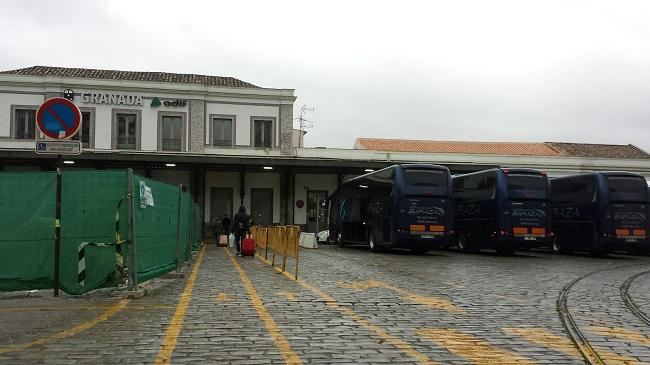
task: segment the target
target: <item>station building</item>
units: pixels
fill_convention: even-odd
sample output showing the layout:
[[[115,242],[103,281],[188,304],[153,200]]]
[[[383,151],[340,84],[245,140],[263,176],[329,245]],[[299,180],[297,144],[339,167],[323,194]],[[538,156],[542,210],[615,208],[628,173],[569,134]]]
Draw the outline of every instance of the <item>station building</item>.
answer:
[[[500,166],[540,168],[553,176],[596,170],[622,170],[640,172],[650,179],[650,154],[632,145],[599,145],[567,143],[452,142],[359,138],[352,149],[302,148],[302,133],[293,129],[293,108],[296,97],[293,89],[262,87],[231,77],[155,72],[140,72],[35,66],[0,72],[0,171],[44,171],[56,169],[56,156],[35,154],[35,141],[44,138],[35,127],[35,112],[43,101],[56,96],[68,97],[79,107],[82,113],[82,127],[74,138],[80,140],[84,149],[81,155],[66,157],[66,169],[92,169],[133,168],[136,173],[172,184],[181,184],[203,208],[207,234],[212,223],[224,215],[232,215],[242,203],[257,224],[298,224],[306,231],[317,232],[327,227],[327,207],[319,204],[331,194],[344,179],[401,162],[419,162],[445,165],[456,174]]]

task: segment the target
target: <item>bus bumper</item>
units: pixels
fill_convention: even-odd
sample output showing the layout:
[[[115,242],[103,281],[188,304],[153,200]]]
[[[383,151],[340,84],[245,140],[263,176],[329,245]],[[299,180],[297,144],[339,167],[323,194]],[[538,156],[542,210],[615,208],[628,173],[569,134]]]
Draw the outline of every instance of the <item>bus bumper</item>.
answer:
[[[453,244],[453,233],[449,232],[445,232],[444,234],[432,235],[423,234],[421,235],[416,235],[408,233],[396,233],[392,245],[389,247],[398,248],[419,248],[417,247],[426,248],[443,248]]]
[[[515,250],[518,249],[543,248],[551,248],[553,236],[533,237],[522,237],[508,236],[502,235],[497,238],[497,242],[498,248],[506,248]]]
[[[607,237],[605,238],[601,238],[594,246],[590,248],[590,251],[601,251],[605,252],[624,251],[631,253],[650,253],[650,240],[647,238],[623,238]]]

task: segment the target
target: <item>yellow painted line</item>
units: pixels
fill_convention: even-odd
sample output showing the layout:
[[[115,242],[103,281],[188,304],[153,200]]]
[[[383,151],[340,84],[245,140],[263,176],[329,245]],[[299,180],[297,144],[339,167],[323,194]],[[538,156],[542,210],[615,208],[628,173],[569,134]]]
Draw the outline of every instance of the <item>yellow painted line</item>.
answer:
[[[229,249],[224,248],[234,267],[239,274],[242,281],[252,302],[253,306],[279,350],[286,364],[303,364],[299,356],[295,353],[270,314],[265,307],[262,301],[258,295],[252,283]]]
[[[624,328],[616,327],[610,327],[592,326],[588,327],[589,331],[604,337],[614,337],[622,339],[644,345],[650,347],[650,338],[647,336],[635,331]]]
[[[90,305],[88,306],[76,306],[54,307],[8,307],[0,308],[0,312],[26,312],[49,311],[59,311],[82,310],[105,310],[113,306],[110,305]],[[129,305],[128,309],[138,310],[159,309],[165,309],[172,308],[172,305],[160,304],[144,304],[142,305]]]
[[[153,364],[170,364],[172,355],[177,343],[177,338],[181,331],[184,319],[192,294],[193,289],[203,257],[205,253],[207,245],[203,245],[198,255],[187,284],[183,292],[179,303],[168,327],[160,350]]]
[[[368,321],[349,308],[341,305],[330,295],[311,285],[300,279],[295,279],[295,277],[286,272],[281,272],[284,276],[309,290],[324,301],[327,306],[352,319],[358,324],[376,335],[383,340],[397,348],[416,360],[425,365],[436,365],[437,363],[433,361],[426,356],[415,349],[405,341],[390,334],[380,327],[372,324]],[[261,256],[257,255],[260,260],[270,265],[270,261],[265,259]],[[276,269],[279,273],[282,270]]]
[[[536,364],[531,359],[518,355],[513,352],[498,348],[474,336],[463,333],[454,329],[442,329],[424,328],[416,331],[417,335],[424,337],[429,340],[438,344],[453,353],[464,358],[477,365],[510,364]]]
[[[227,302],[231,300],[231,298],[224,292],[222,292],[218,294],[216,300],[219,302]]]
[[[407,290],[392,286],[384,282],[373,280],[362,280],[364,281],[352,282],[349,283],[343,282],[336,283],[339,287],[357,290],[365,290],[373,288],[382,288],[394,291],[400,295],[402,299],[408,300],[417,304],[424,305],[436,309],[459,313],[465,313],[464,309],[458,307],[448,300],[447,299],[433,296],[425,296],[407,291]]]
[[[523,337],[527,341],[552,350],[558,352],[562,353],[577,359],[582,359],[581,355],[577,350],[574,344],[566,337],[554,334],[545,330],[537,328],[502,328],[503,332],[510,335]]]
[[[21,351],[33,346],[43,345],[49,343],[70,337],[92,328],[98,324],[105,321],[126,307],[130,300],[128,299],[124,299],[114,305],[97,317],[66,330],[53,335],[30,342],[22,344],[11,345],[3,347],[0,347],[0,354],[17,351]]]
[[[517,303],[526,303],[522,300],[511,297],[497,294],[491,294],[491,296],[498,298],[508,300]]]
[[[296,294],[292,292],[287,292],[281,291],[276,293],[277,295],[286,297],[288,301],[296,301],[298,300]]]

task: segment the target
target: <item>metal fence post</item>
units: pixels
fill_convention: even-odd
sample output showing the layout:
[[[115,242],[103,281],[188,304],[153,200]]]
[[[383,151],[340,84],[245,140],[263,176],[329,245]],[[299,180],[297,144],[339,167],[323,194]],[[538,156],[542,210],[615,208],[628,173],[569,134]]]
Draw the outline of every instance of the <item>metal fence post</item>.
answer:
[[[179,187],[178,203],[177,212],[177,226],[176,253],[176,273],[180,273],[180,236],[181,214],[182,191],[182,184],[180,184]]]
[[[137,290],[138,285],[136,251],[136,230],[135,207],[135,202],[133,184],[134,184],[133,169],[129,168],[128,171],[128,186],[129,206],[128,210],[129,220],[128,218],[129,226],[129,234],[130,238],[128,242],[129,246],[129,250],[127,260],[129,283],[129,290]]]

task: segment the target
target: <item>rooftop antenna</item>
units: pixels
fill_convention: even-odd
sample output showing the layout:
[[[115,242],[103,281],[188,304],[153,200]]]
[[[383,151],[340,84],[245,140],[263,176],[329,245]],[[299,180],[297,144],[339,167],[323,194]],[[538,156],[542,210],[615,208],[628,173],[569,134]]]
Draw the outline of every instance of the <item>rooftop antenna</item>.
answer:
[[[305,104],[304,103],[300,110],[300,117],[296,118],[295,119],[299,121],[299,128],[300,132],[299,141],[299,147],[303,147],[303,130],[307,128],[311,128],[315,125],[310,121],[304,118],[304,115],[309,111],[314,111],[314,107],[309,107]]]

